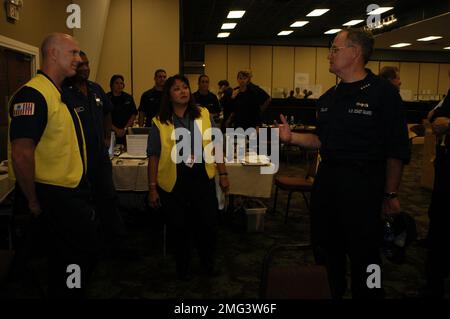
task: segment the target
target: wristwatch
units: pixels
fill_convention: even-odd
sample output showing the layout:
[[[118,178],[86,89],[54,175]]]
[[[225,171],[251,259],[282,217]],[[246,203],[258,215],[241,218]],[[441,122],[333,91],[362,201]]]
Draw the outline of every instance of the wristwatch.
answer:
[[[398,197],[398,194],[395,192],[385,192],[384,195],[384,199],[393,199]]]

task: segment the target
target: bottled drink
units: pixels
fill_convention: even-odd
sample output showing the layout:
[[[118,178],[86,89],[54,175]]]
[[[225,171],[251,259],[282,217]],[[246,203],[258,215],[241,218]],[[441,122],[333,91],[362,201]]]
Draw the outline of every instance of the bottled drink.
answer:
[[[393,220],[391,216],[387,216],[385,217],[384,226],[384,232],[383,251],[384,255],[388,258],[392,258],[393,256],[393,248],[395,237],[393,226]]]

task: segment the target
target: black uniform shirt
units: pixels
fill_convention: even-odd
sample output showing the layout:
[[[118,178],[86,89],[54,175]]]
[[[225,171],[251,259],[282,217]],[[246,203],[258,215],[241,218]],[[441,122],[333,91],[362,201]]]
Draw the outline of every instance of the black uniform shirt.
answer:
[[[317,133],[321,142],[321,155],[324,160],[357,160],[380,161],[390,158],[400,159],[406,163],[410,160],[410,151],[407,127],[401,98],[398,91],[387,81],[373,74],[370,70],[366,70],[368,74],[365,79],[352,83],[341,83],[329,90],[319,98],[317,108]]]
[[[125,128],[126,125],[133,114],[136,115],[137,113],[136,106],[133,97],[127,93],[123,92],[118,96],[113,96],[112,92],[108,92],[107,95],[112,103],[113,107],[112,114],[112,124],[116,127],[121,129]]]
[[[450,118],[450,98],[449,93],[450,95],[450,89],[449,89],[445,98],[440,107],[436,108],[431,119],[430,118],[430,122],[432,122],[438,117],[445,117]],[[448,153],[450,150],[450,138],[448,134],[446,135],[444,144]],[[438,139],[436,146],[438,149],[441,145],[442,141],[442,139]]]
[[[142,94],[139,107],[139,112],[143,112],[145,116],[145,121],[144,125],[147,127],[150,127],[152,122],[152,118],[159,113],[160,104],[163,92],[158,90],[155,87],[147,91]]]
[[[36,144],[38,143],[42,135],[47,124],[47,104],[45,99],[40,92],[33,88],[24,86],[16,93],[10,103],[9,112],[11,118],[10,129],[10,141],[20,138],[28,138],[33,139]],[[22,105],[28,106],[31,110],[27,112],[25,111],[19,111]]]
[[[222,109],[223,109],[223,113],[224,121],[226,121],[229,117],[232,112],[234,112],[234,106],[232,98],[231,98],[233,90],[231,88],[227,88],[223,93],[223,95],[219,102]]]
[[[235,114],[235,127],[241,127],[245,129],[252,127],[261,126],[261,112],[260,107],[266,100],[270,98],[268,94],[262,89],[258,86],[251,83],[249,83],[245,92],[239,92],[233,101]]]
[[[106,147],[104,141],[105,135],[103,123],[104,117],[106,115],[112,111],[112,104],[99,84],[87,80],[88,92],[88,96],[85,96],[76,86],[67,81],[63,87],[63,98],[68,102],[66,103],[77,112],[83,125],[83,130],[86,142],[86,146],[88,155],[88,174],[95,173],[98,164],[107,153]]]
[[[211,114],[219,113],[221,111],[220,106],[218,99],[216,95],[208,91],[208,94],[204,95],[202,94],[198,91],[196,91],[193,95],[195,104],[202,105],[200,106],[206,107]]]

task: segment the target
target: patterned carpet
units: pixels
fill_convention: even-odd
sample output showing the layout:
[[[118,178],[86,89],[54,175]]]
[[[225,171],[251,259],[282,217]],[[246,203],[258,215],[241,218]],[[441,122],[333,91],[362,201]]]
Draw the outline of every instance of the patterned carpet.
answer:
[[[245,230],[245,216],[239,211],[222,217],[219,232],[217,262],[220,274],[213,278],[201,276],[199,262],[195,255],[192,261],[192,271],[194,278],[188,282],[176,281],[174,261],[170,254],[163,256],[163,230],[160,217],[145,209],[144,196],[135,194],[121,194],[121,206],[129,234],[124,242],[123,249],[101,259],[95,272],[88,292],[89,298],[149,298],[153,299],[178,298],[188,299],[233,298],[258,298],[263,258],[271,247],[276,244],[307,242],[309,237],[309,213],[300,194],[293,194],[287,225],[284,221],[284,213],[287,197],[286,193],[280,191],[277,212],[273,213],[271,209],[273,205],[272,199],[263,201],[269,208],[265,218],[265,227],[263,232],[250,233]],[[384,261],[383,282],[387,298],[401,298],[407,292],[415,289],[423,283],[425,249],[418,241],[408,247],[405,264],[399,265]],[[427,213],[431,192],[420,188],[421,156],[423,145],[413,145],[413,157],[411,162],[405,169],[400,194],[400,198],[403,210],[415,218],[417,225],[419,237],[425,237],[428,225]],[[45,291],[43,271],[44,265],[42,261],[36,260],[33,264],[36,281],[33,285],[28,281],[10,282],[1,291],[0,296],[21,298],[26,297],[39,298],[43,295],[37,286],[43,286]],[[283,158],[280,174],[304,174],[306,165],[305,157],[296,151]],[[291,262],[306,259],[310,261],[312,256],[297,254],[285,257]]]

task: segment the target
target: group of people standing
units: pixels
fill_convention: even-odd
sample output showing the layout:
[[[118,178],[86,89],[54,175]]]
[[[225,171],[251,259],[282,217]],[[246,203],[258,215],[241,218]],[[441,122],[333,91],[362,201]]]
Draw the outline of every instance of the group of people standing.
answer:
[[[214,275],[216,271],[214,260],[217,231],[217,203],[214,177],[218,175],[220,189],[226,193],[230,186],[224,161],[203,160],[203,152],[212,139],[205,132],[216,125],[217,115],[223,107],[223,127],[256,128],[261,125],[261,114],[271,101],[269,95],[251,82],[251,72],[242,69],[237,76],[239,87],[232,89],[225,80],[219,82],[220,101],[208,90],[209,78],[203,74],[199,79],[199,90],[192,94],[188,79],[181,75],[168,77],[162,68],[154,73],[155,86],[143,94],[138,110],[131,96],[124,92],[124,77],[116,74],[110,79],[111,92],[107,94],[96,83],[89,81],[89,61],[72,36],[57,33],[48,36],[41,45],[43,63],[40,72],[16,93],[10,103],[10,146],[8,156],[12,174],[18,183],[16,200],[25,205],[37,224],[44,226],[49,258],[49,295],[55,297],[81,296],[99,253],[98,220],[107,241],[119,238],[125,233],[116,206],[117,199],[112,180],[111,164],[107,152],[111,130],[121,139],[137,117],[140,125],[151,126],[147,149],[148,159],[149,204],[152,208],[162,210],[174,242],[177,275],[180,280],[190,280],[191,247],[197,246],[205,275]],[[373,48],[374,40],[368,32],[357,29],[347,29],[337,33],[329,52],[330,71],[340,77],[340,82],[320,97],[317,103],[317,133],[313,134],[291,132],[285,116],[279,115],[282,123],[279,127],[280,141],[320,150],[321,160],[315,180],[311,201],[311,238],[317,263],[326,265],[334,297],[341,298],[346,292],[346,256],[350,257],[352,297],[383,297],[383,289],[367,286],[368,266],[381,264],[380,254],[382,214],[395,214],[401,210],[397,194],[403,167],[410,160],[410,144],[399,91],[390,83],[365,68]],[[448,274],[448,244],[445,226],[449,220],[440,211],[448,196],[448,143],[446,138],[449,131],[448,96],[441,108],[430,117],[435,131],[441,137],[436,167],[436,185],[433,195],[433,212],[430,232],[429,287],[434,295],[442,295],[443,278]],[[67,267],[74,264],[82,269],[81,289],[70,289],[67,284]],[[179,149],[180,137],[173,133],[178,127],[189,133],[191,152]],[[202,145],[202,153],[199,157],[193,150],[196,143]]]

